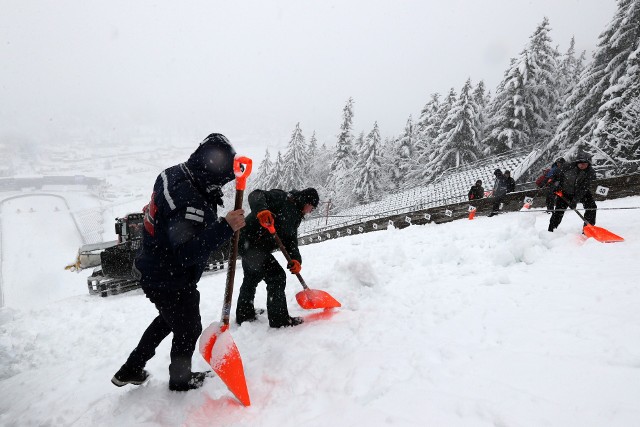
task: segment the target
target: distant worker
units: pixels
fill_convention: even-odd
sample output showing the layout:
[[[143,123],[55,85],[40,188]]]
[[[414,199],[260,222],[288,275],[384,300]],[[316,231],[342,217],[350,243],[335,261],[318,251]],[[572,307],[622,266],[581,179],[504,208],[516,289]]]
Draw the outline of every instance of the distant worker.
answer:
[[[469,201],[473,200],[482,199],[484,196],[484,189],[482,186],[482,182],[481,180],[477,180],[475,184],[470,189],[468,195]]]
[[[240,324],[256,320],[256,312],[254,301],[257,286],[263,279],[267,287],[267,313],[270,327],[276,328],[300,325],[304,320],[299,317],[291,317],[288,311],[285,293],[286,275],[283,269],[271,253],[278,248],[275,240],[266,227],[273,226],[293,261],[286,266],[292,274],[300,273],[302,260],[298,247],[297,231],[304,216],[312,211],[318,206],[319,198],[317,191],[312,187],[299,191],[294,190],[287,192],[279,189],[265,190],[257,189],[250,193],[248,200],[251,210],[246,219],[246,227],[240,232],[239,251],[241,256],[244,276],[238,297],[236,309],[236,322]]]
[[[596,174],[591,165],[591,155],[583,151],[579,151],[576,155],[575,159],[572,163],[556,169],[552,178],[552,182],[559,182],[556,191],[561,193],[562,197],[558,196],[555,205],[555,209],[550,219],[548,231],[553,232],[559,225],[563,218],[565,209],[569,206],[574,210],[578,203],[582,203],[585,210],[584,217],[591,225],[595,225],[596,219],[596,211],[597,207],[590,189],[592,184],[596,178]]]
[[[505,180],[506,178],[507,189],[507,193],[513,192],[515,189],[515,180],[511,177],[510,172],[508,170],[504,172]]]
[[[564,158],[560,157],[554,162],[550,168],[544,170],[542,175],[536,180],[536,185],[540,188],[546,188],[546,193],[545,204],[547,213],[552,213],[555,207],[556,197],[555,191],[556,193],[559,183],[559,182],[553,178],[557,170],[567,163]]]
[[[494,171],[494,176],[496,177],[493,189],[493,196],[494,202],[492,206],[492,210],[488,217],[491,217],[499,213],[500,206],[504,198],[508,191],[508,182],[505,176],[499,168]]]

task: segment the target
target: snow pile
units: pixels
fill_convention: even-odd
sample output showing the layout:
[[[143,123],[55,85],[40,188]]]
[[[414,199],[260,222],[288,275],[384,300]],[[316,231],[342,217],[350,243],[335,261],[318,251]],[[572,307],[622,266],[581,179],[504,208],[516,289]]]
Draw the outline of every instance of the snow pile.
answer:
[[[140,291],[103,299],[86,295],[83,275],[54,276],[48,287],[78,286],[77,295],[32,309],[12,306],[0,310],[0,425],[73,425],[77,426],[148,425],[300,426],[411,425],[626,426],[636,424],[640,414],[636,400],[640,393],[640,292],[637,285],[640,232],[636,210],[605,210],[598,212],[598,224],[626,238],[625,243],[603,244],[580,236],[580,219],[570,211],[556,233],[546,232],[549,216],[540,212],[520,212],[437,225],[412,226],[327,241],[302,247],[304,279],[311,288],[326,290],[343,304],[341,310],[306,312],[296,305],[294,294],[302,289],[292,275],[287,286],[290,314],[306,317],[303,326],[271,330],[264,314],[257,322],[229,328],[243,360],[252,406],[243,408],[218,378],[208,379],[202,390],[185,393],[170,392],[167,387],[170,339],[164,341],[147,367],[153,376],[144,386],[116,388],[109,382],[157,312]],[[203,327],[219,319],[227,271],[205,277],[200,284]],[[20,278],[30,264],[3,264],[4,285],[17,294],[22,290]],[[640,206],[640,196],[599,203],[602,208]],[[45,257],[38,268],[54,272],[60,265]],[[255,304],[264,308],[267,293],[261,284]],[[207,369],[207,364],[196,351],[193,369]],[[236,294],[243,274],[240,268],[236,282]]]

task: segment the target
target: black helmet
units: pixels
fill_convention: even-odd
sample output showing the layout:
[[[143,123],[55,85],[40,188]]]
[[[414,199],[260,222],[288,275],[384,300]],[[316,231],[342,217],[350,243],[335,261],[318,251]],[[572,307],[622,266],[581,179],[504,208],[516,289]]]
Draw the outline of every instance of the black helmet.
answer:
[[[317,190],[314,188],[307,188],[300,191],[295,190],[291,191],[291,195],[292,195],[297,207],[301,209],[307,204],[311,205],[315,208],[317,208],[319,201],[319,196]]]
[[[499,169],[497,169],[494,171],[494,175],[501,175],[502,173],[503,172]]]
[[[562,157],[558,158],[555,162],[556,164],[560,164],[561,165],[566,163],[566,160]]]
[[[203,141],[186,162],[187,167],[200,187],[208,192],[218,189],[235,178],[233,167],[234,160],[236,153],[227,138],[221,134],[216,133],[212,133]]]

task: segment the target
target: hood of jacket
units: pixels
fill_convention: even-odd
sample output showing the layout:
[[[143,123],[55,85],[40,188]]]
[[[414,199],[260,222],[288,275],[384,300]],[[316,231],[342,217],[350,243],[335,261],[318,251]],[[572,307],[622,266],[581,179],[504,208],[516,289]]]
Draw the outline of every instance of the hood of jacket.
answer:
[[[227,138],[221,134],[213,133],[208,136],[199,146],[188,159],[186,163],[192,178],[200,189],[208,193],[219,192],[221,187],[235,178],[233,167],[234,160],[236,153]]]

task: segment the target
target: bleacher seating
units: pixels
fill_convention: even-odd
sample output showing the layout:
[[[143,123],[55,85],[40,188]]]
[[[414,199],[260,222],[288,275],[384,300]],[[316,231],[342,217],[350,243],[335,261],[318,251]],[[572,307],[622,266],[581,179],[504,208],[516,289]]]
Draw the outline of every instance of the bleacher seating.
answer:
[[[527,158],[529,152],[521,152],[488,158],[459,168],[450,169],[444,172],[431,184],[424,186],[417,186],[389,195],[378,201],[363,205],[352,207],[327,217],[318,212],[317,216],[303,221],[298,233],[300,237],[325,230],[359,223],[365,221],[437,206],[457,203],[467,200],[467,195],[470,188],[478,179],[482,180],[485,192],[491,190],[495,181],[494,172],[497,169],[515,171]]]
[[[73,212],[72,214],[77,227],[80,232],[84,244],[98,243],[103,241],[103,234],[104,232],[102,211],[98,208],[91,208]]]

